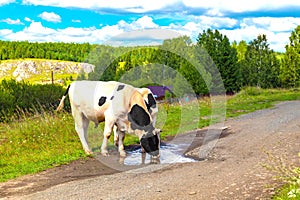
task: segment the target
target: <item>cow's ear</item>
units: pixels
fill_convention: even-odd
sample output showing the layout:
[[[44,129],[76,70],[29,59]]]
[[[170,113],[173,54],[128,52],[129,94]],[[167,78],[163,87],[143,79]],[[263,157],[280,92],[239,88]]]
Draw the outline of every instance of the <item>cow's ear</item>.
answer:
[[[156,103],[155,99],[151,93],[149,93],[148,96],[148,103],[149,107],[151,107],[155,108],[156,107]]]
[[[135,125],[142,127],[146,126],[150,124],[150,118],[147,112],[140,106],[136,104],[131,108],[131,110],[128,114],[128,120]]]

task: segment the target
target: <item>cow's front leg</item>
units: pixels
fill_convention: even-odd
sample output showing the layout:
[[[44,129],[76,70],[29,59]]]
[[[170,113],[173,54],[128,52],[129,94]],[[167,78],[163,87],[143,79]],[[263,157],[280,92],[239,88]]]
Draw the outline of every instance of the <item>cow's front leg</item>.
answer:
[[[143,153],[143,154],[147,152],[145,150],[141,145],[141,153]]]
[[[101,154],[104,156],[108,156],[108,152],[107,147],[108,139],[110,138],[113,126],[114,123],[108,122],[106,120],[105,125],[103,136],[103,140],[101,148]]]

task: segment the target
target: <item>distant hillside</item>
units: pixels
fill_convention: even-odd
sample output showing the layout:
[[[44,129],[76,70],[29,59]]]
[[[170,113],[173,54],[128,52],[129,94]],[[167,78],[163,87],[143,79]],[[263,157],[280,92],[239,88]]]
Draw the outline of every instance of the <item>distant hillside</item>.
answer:
[[[55,82],[59,82],[61,83],[65,80],[76,79],[79,73],[83,71],[86,75],[94,70],[95,66],[87,63],[82,63],[67,61],[48,60],[42,59],[26,59],[22,60],[14,60],[0,61],[0,79],[15,79],[19,81],[25,80],[36,83],[48,83],[52,81],[52,72],[53,76]]]

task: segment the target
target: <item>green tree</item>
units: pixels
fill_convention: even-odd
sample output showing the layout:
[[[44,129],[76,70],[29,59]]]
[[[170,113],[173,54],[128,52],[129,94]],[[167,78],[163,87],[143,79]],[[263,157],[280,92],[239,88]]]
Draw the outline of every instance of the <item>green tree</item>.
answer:
[[[194,44],[193,46],[191,40],[188,36],[183,36],[178,38],[170,39],[164,41],[161,47],[162,51],[161,52],[162,62],[176,70],[177,73],[181,75],[174,73],[174,86],[180,86],[181,79],[180,77],[184,78],[189,84],[189,88],[184,86],[184,89],[179,92],[182,96],[184,90],[187,94],[193,92],[189,90],[192,88],[194,93],[199,94],[208,94],[208,88],[211,82],[211,77],[210,75],[199,61],[198,56],[199,52]],[[186,82],[184,83],[181,84],[187,84]]]
[[[238,60],[239,62],[245,59],[245,55],[247,51],[247,46],[248,46],[246,42],[246,41],[243,40],[241,41],[237,44],[237,42],[235,41],[232,43],[232,47],[236,49],[237,53]]]
[[[292,87],[299,86],[300,84],[300,26],[296,27],[294,31],[292,31],[290,38],[289,36],[290,43],[285,47],[286,49],[286,53],[284,54],[280,75],[280,79],[284,87]]]
[[[241,67],[242,81],[244,86],[255,86],[265,88],[269,88],[276,87],[280,86],[279,77],[280,65],[279,61],[276,57],[275,53],[269,47],[267,40],[266,35],[259,35],[258,37],[249,43],[246,54],[245,53],[245,58],[241,63]]]
[[[205,62],[204,67],[210,72],[212,77],[214,77],[213,85],[214,91],[221,91],[224,83],[225,91],[231,93],[239,90],[240,86],[239,79],[239,72],[237,63],[238,61],[236,49],[231,46],[229,40],[227,36],[223,36],[218,30],[213,31],[209,29],[207,31],[203,31],[203,33],[200,33],[197,39],[197,44],[200,48],[204,48],[207,52],[213,61],[216,67],[212,67],[213,65],[209,58],[202,57],[199,59],[204,59],[200,62]],[[220,73],[221,77],[217,78],[217,73]]]

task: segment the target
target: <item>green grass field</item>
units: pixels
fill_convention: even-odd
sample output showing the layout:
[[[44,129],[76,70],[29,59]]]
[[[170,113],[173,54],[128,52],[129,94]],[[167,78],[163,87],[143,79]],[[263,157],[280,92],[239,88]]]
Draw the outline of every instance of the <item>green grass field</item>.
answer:
[[[46,112],[32,117],[25,117],[21,120],[0,124],[0,181],[2,182],[27,174],[37,173],[46,169],[68,163],[77,159],[86,157],[82,148],[78,137],[75,131],[72,116],[68,112],[57,113]],[[261,109],[272,107],[276,102],[291,100],[300,100],[300,89],[274,89],[268,90],[253,88],[246,88],[236,95],[226,97],[226,102],[217,103],[213,103],[210,98],[206,97],[200,100],[182,104],[178,103],[171,104],[163,103],[159,104],[159,111],[157,123],[157,127],[163,129],[162,140],[168,136],[207,126],[220,120],[219,116],[223,115],[227,118],[234,117]],[[103,125],[95,129],[93,124],[90,124],[89,135],[90,146],[94,151],[99,152],[99,148],[101,144]],[[136,136],[127,135],[125,141],[125,145],[139,143]],[[226,114],[223,107],[226,104]],[[114,142],[111,140],[111,147]]]

